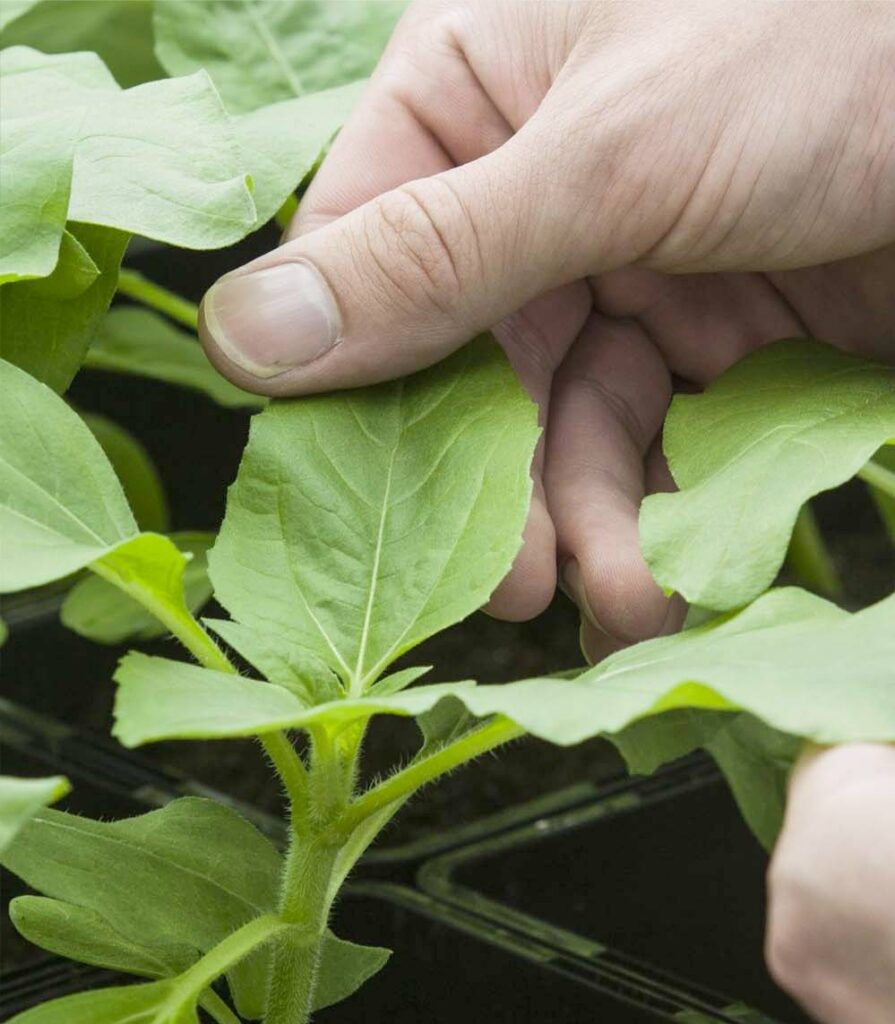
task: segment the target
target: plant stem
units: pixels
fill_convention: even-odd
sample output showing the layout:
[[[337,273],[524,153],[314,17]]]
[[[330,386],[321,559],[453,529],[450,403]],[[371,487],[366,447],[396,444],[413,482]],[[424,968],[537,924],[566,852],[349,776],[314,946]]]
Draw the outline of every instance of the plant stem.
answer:
[[[787,559],[798,577],[805,583],[820,593],[833,598],[840,596],[842,592],[842,583],[831,555],[827,547],[811,506],[806,503],[799,512],[789,545]]]
[[[195,618],[185,608],[175,613],[163,602],[157,600],[151,587],[144,587],[137,581],[124,581],[121,575],[108,569],[100,559],[90,564],[89,569],[129,595],[161,622],[197,660],[203,667],[228,674],[236,674],[236,669],[223,652]],[[268,756],[276,769],[289,797],[293,810],[293,815],[303,813],[307,804],[307,773],[301,758],[284,732],[276,731],[258,737]]]
[[[306,1024],[314,1007],[314,1001],[330,905],[330,880],[339,849],[338,844],[319,833],[305,841],[295,836],[288,855],[284,873],[279,916],[286,923],[299,926],[278,943],[273,952],[265,1024]]]
[[[872,460],[866,463],[855,475],[880,491],[895,498],[895,473]]]
[[[199,1000],[199,1004],[205,1011],[210,1016],[219,1024],[240,1024],[239,1019],[236,1015],[224,1001],[214,990],[209,988],[202,995]]]
[[[198,326],[198,306],[155,283],[133,270],[121,269],[119,276],[117,289],[120,293],[160,312],[195,331]]]
[[[332,827],[335,834],[346,837],[369,816],[414,792],[422,786],[458,766],[498,746],[524,735],[525,730],[506,718],[499,716],[490,722],[429,756],[414,763],[365,793],[351,804],[336,820]]]

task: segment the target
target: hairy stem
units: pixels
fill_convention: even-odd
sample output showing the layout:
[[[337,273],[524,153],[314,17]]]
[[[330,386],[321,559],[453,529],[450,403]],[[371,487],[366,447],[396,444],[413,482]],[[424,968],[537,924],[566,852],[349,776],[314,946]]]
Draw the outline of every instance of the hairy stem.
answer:
[[[120,293],[160,312],[195,331],[198,326],[198,309],[197,305],[158,285],[133,270],[121,269],[119,276],[117,289]]]
[[[508,719],[499,715],[490,722],[395,774],[354,801],[333,823],[333,832],[346,838],[366,819],[389,805],[405,798],[427,783],[494,748],[524,735],[524,730]]]
[[[867,483],[889,496],[895,497],[895,473],[876,462],[871,460],[860,469],[856,475]]]
[[[277,945],[272,960],[265,1024],[306,1024],[313,1009],[330,905],[330,880],[339,849],[338,844],[317,833],[315,837],[294,837],[285,867],[279,917],[286,923],[299,926]]]
[[[807,503],[799,512],[789,545],[787,559],[798,577],[809,586],[826,596],[834,598],[842,593],[842,583],[831,555],[826,545],[812,508]]]

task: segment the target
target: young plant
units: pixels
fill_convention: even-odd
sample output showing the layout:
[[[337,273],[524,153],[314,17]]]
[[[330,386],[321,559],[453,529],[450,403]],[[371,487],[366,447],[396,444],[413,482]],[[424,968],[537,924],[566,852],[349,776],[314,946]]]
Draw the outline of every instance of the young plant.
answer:
[[[703,625],[621,651],[595,667],[498,686],[466,681],[425,685],[426,666],[394,664],[427,638],[485,604],[517,555],[528,506],[537,415],[493,341],[481,337],[447,361],[410,379],[357,392],[267,404],[218,377],[195,342],[196,307],[120,264],[131,234],[196,249],[231,245],[272,218],[286,222],[300,192],[375,62],[402,4],[229,3],[223,0],[121,4],[7,0],[0,7],[3,190],[0,199],[0,532],[0,593],[24,590],[73,576],[61,613],[65,625],[104,644],[171,634],[186,648],[185,662],[130,652],[116,671],[115,735],[129,748],[158,740],[255,737],[283,793],[289,847],[281,852],[232,809],[192,797],[123,821],[94,821],[44,807],[65,794],[65,779],[0,780],[0,861],[38,893],[14,899],[9,911],[19,932],[44,950],[150,980],[66,997],[22,1013],[19,1024],[187,1024],[203,1013],[220,1024],[249,1020],[293,1024],[350,995],[387,962],[388,950],[355,945],[330,931],[331,908],[354,865],[408,798],[447,772],[526,733],[566,746],[601,733],[613,739],[633,771],[646,772],[701,745],[717,760],[755,834],[770,847],[781,822],[787,773],[804,742],[895,741],[895,595],[853,615],[799,589],[769,589],[787,552],[829,592],[837,587],[805,503],[857,474],[868,483],[891,530],[895,493],[895,372],[809,341],[782,342],[749,356],[699,396],[675,398],[663,437],[679,493],[647,498],[640,521],[644,552],[658,582],[708,610]],[[219,534],[171,534],[162,485],[139,442],[110,421],[76,412],[60,397],[80,368],[146,376],[199,390],[225,407],[259,409]],[[416,756],[373,785],[361,785],[364,735],[373,715],[413,716],[421,734]],[[195,616],[212,591],[231,619],[202,622]],[[116,292],[132,304],[107,311]]]
[[[13,398],[0,414],[4,524],[16,537],[3,584],[23,587],[86,566],[163,622],[199,664],[131,653],[118,665],[115,734],[127,747],[164,739],[258,737],[283,788],[290,841],[284,856],[235,812],[206,800],[183,799],[141,817],[99,823],[46,809],[20,828],[1,860],[42,895],[13,900],[11,918],[23,935],[54,953],[159,980],[65,997],[21,1014],[21,1024],[195,1021],[199,1005],[217,1022],[242,1018],[293,1024],[350,993],[386,962],[387,950],[352,945],[328,930],[333,903],[349,872],[385,825],[423,785],[526,732],[565,746],[599,733],[612,737],[635,770],[647,771],[700,745],[716,756],[757,835],[770,844],[779,824],[786,775],[803,737],[820,743],[895,739],[895,595],[854,615],[797,589],[770,590],[745,607],[681,634],[636,645],[573,677],[545,677],[496,686],[464,682],[412,686],[427,668],[390,666],[422,640],[468,615],[485,601],[511,564],[520,542],[530,492],[529,465],[537,438],[536,415],[496,344],[482,337],[444,363],[404,381],[340,395],[273,403],[257,416],[208,566],[216,597],[233,619],[198,623],[185,604],[181,587],[185,557],[166,539],[138,531],[102,450],[86,427],[51,391],[8,363],[0,365],[4,392]],[[374,713],[417,717],[422,741],[414,760],[365,789],[359,783],[364,733]],[[732,380],[780,357],[807,362],[846,359],[814,344],[784,343],[731,371]],[[895,394],[889,372],[876,367],[865,386],[880,384],[878,434],[854,441],[872,452],[895,426]],[[824,417],[846,423],[847,392],[837,395],[841,374],[830,373]],[[805,489],[792,489],[774,515],[794,519]],[[740,465],[734,445],[714,468],[720,474]],[[782,459],[776,443],[768,451],[765,474]],[[226,974],[229,1000],[212,983]],[[712,525],[693,515],[690,530]],[[239,674],[236,657],[256,674]],[[713,409],[713,389],[700,402]],[[727,394],[730,375],[715,387]]]

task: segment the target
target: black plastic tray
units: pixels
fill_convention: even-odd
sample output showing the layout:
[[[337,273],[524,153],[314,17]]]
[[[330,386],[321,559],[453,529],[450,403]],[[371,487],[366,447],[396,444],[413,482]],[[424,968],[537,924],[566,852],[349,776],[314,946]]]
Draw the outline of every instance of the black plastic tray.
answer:
[[[516,931],[540,936],[594,961],[604,969],[653,978],[725,1019],[804,1024],[809,1020],[770,979],[763,960],[766,856],[744,825],[725,784],[709,761],[697,756],[649,779],[633,779],[606,788],[599,798],[439,856],[421,866],[416,881],[430,895]],[[740,1001],[713,993],[736,993]]]

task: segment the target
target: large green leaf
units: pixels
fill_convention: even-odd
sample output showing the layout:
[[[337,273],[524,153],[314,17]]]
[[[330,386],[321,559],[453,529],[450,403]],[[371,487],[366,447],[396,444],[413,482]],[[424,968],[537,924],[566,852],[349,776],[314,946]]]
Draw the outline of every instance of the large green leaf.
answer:
[[[187,797],[150,813],[112,823],[46,810],[24,827],[2,857],[5,866],[42,894],[98,913],[112,929],[165,962],[170,962],[172,946],[207,952],[237,928],[259,915],[276,912],[282,859],[269,841],[235,812],[212,801]],[[253,955],[232,970],[229,980],[241,1012],[253,1018],[262,1015],[266,988],[266,960]]]
[[[360,82],[346,85],[295,99],[282,101],[233,118],[233,127],[244,165],[251,175],[258,224],[267,223],[313,167],[336,131],[340,128],[357,99],[364,83]]]
[[[102,447],[119,480],[133,514],[140,529],[161,532],[167,531],[169,522],[167,502],[162,481],[156,468],[144,446],[127,430],[107,417],[96,414],[81,412],[82,418]]]
[[[194,389],[202,392],[221,405],[232,407],[242,406],[260,408],[266,401],[231,384],[211,365],[196,338],[153,311],[136,307],[117,307],[110,311],[101,325],[96,338],[86,355],[85,366],[92,369],[132,374]]]
[[[120,263],[129,237],[125,233],[108,228],[71,223],[63,236],[58,263],[47,277],[8,283],[0,287],[0,356],[24,369],[60,393],[65,391],[78,369],[114,294]]]
[[[103,225],[192,248],[213,248],[237,241],[256,224],[255,209],[230,122],[210,81],[204,73],[150,83],[122,91],[97,55],[86,53],[50,56],[24,46],[3,50],[0,110],[4,123],[4,191],[11,190],[0,208],[3,246],[0,252],[0,277],[46,275],[55,264],[65,219]],[[17,149],[20,137],[28,142],[24,158]]]
[[[128,640],[148,640],[164,635],[168,630],[164,624],[147,610],[144,601],[138,602],[122,594],[121,588],[96,575],[91,575],[80,581],[68,592],[61,608],[61,621],[70,629],[95,642],[107,644],[118,644]],[[174,533],[170,538],[177,550],[191,557],[184,563],[165,547],[160,556],[161,564],[173,566],[174,580],[162,580],[161,599],[169,606],[178,603],[181,591],[186,609],[194,615],[211,598],[211,587],[207,572],[207,552],[215,536],[209,533]],[[139,570],[138,575],[143,584],[151,574],[158,541],[153,541],[153,548],[146,556],[146,567]],[[144,537],[140,543],[144,545],[148,542]]]
[[[9,776],[0,776],[0,855],[8,847],[16,835],[41,808],[62,798],[70,789],[68,780],[61,776],[38,778],[20,778]]]
[[[0,390],[4,396],[0,408],[0,530],[4,539],[4,551],[0,566],[0,592],[13,591],[59,579],[101,557],[139,532],[114,472],[96,439],[80,417],[47,387],[10,363],[0,361]]]
[[[225,521],[208,561],[216,596],[237,620],[274,644],[288,643],[307,658],[312,674],[321,662],[342,677],[354,696],[360,694],[400,655],[430,635],[467,616],[486,601],[510,567],[519,548],[531,490],[529,466],[538,434],[536,412],[499,348],[490,339],[480,338],[441,364],[406,379],[355,392],[274,403],[255,418],[236,483],[230,490]]]
[[[614,655],[573,679],[541,677],[504,685],[440,684],[412,688],[396,694],[335,701],[309,708],[285,688],[133,653],[119,665],[115,734],[128,746],[161,739],[242,736],[324,722],[343,725],[378,713],[419,716],[449,696],[461,701],[474,716],[504,715],[534,735],[561,745],[574,744],[596,734],[616,734],[640,718],[680,708],[748,712],[776,730],[822,743],[895,740],[895,595],[853,615],[796,588],[769,592],[740,613],[678,635],[647,641]]]
[[[785,341],[760,349],[722,375],[702,396],[676,396],[666,422],[663,444],[680,493],[658,494],[645,499],[640,519],[641,545],[654,576],[665,589],[678,591],[689,600],[719,610],[743,605],[770,586],[781,564],[799,509],[813,495],[842,483],[854,475],[882,443],[895,436],[895,368],[867,362],[814,341]]]
[[[276,3],[243,0],[239,4],[226,0],[158,0],[154,13],[157,58],[171,75],[189,74],[202,67],[209,72],[231,112],[242,112],[365,77],[372,71],[405,4],[394,0],[344,0],[338,3],[316,0],[282,0]]]
[[[78,51],[95,51],[110,69],[120,85],[127,87],[166,76],[153,53],[151,0],[39,0],[4,0],[0,10],[28,7],[27,11],[6,27],[0,36],[0,47],[28,45],[47,53],[64,53]]]

